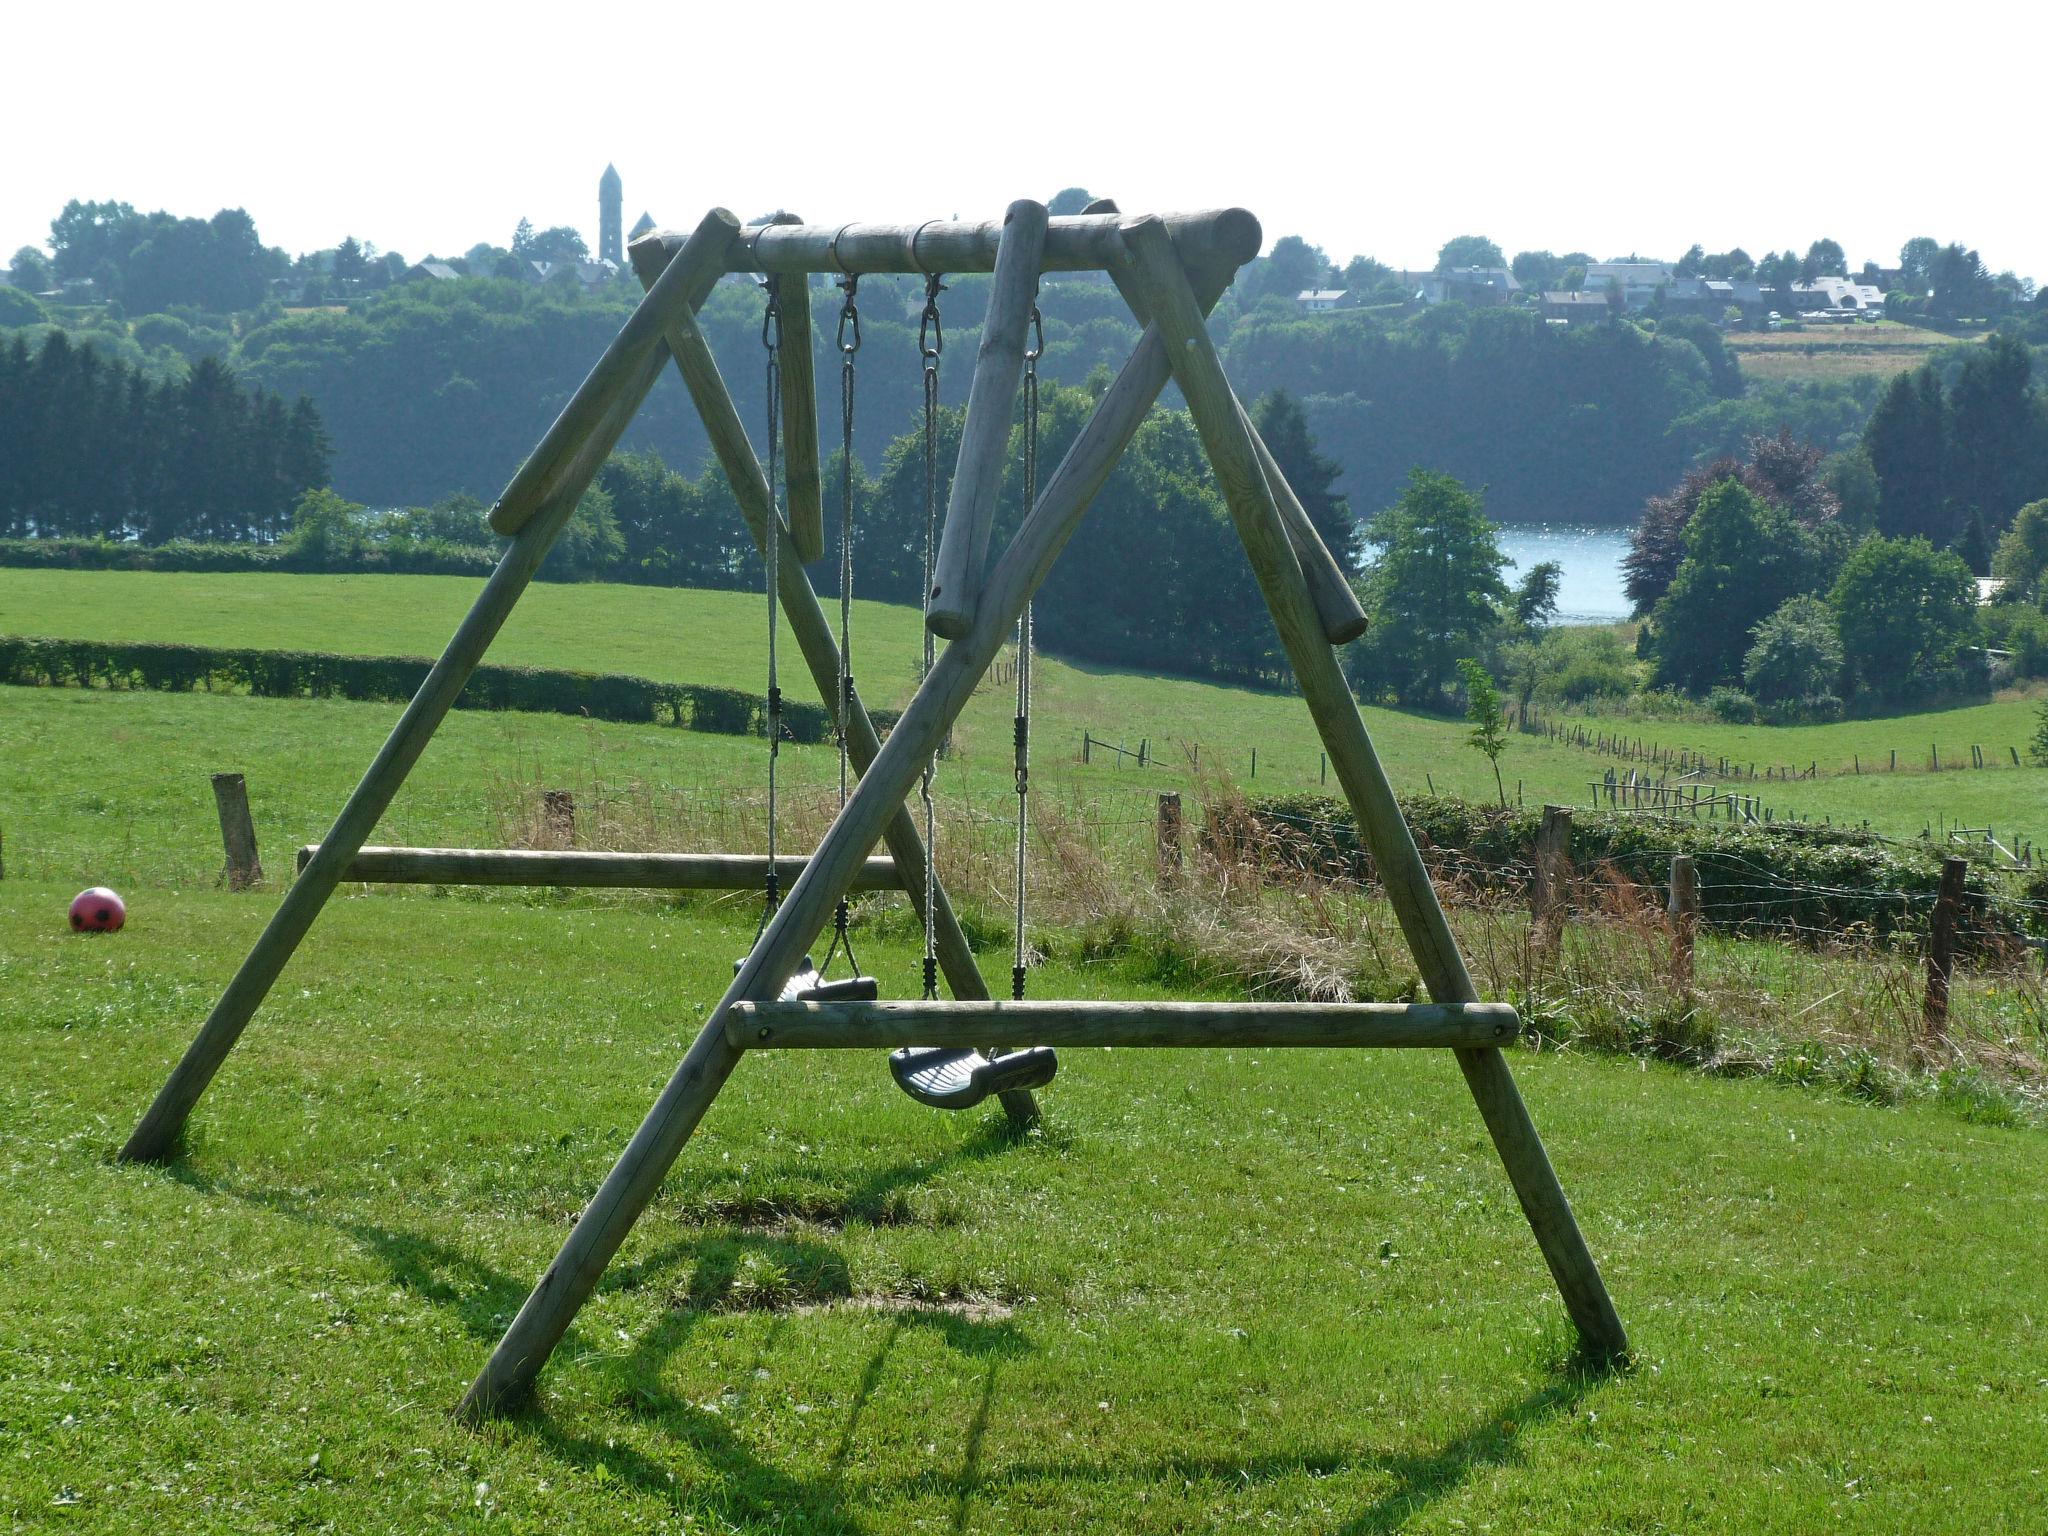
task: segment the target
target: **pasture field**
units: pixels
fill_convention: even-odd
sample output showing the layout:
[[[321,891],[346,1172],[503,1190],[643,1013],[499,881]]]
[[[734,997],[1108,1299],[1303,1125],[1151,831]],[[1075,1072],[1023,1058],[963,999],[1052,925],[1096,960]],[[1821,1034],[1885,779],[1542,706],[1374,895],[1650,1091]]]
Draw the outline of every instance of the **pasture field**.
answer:
[[[1982,338],[1949,336],[1932,330],[1882,320],[1873,325],[1860,323],[1836,326],[1810,326],[1798,332],[1729,332],[1724,339],[1728,350],[1736,356],[1747,379],[1774,382],[1799,382],[1873,377],[1881,379],[1917,367],[1941,350],[1958,345],[1971,345]]]
[[[1574,724],[1758,766],[1821,767],[1817,781],[1740,783],[1780,814],[1860,823],[1899,838],[1944,822],[2048,839],[2048,771],[2023,763],[2038,701],[2009,696],[1995,702],[1927,714],[1791,728],[1585,717]],[[0,571],[0,632],[333,650],[371,654],[436,654],[476,589],[474,580],[436,577]],[[1320,747],[1299,698],[1186,679],[1150,676],[1043,659],[1037,675],[1035,783],[1135,801],[1147,790],[1192,788],[1203,773],[1227,775],[1250,790],[1295,791],[1321,783]],[[659,679],[759,688],[766,623],[758,595],[600,585],[534,585],[490,654],[495,661],[633,672]],[[586,727],[537,715],[489,726],[458,714],[448,726],[472,741],[591,743],[584,760],[632,774],[644,763],[670,763],[693,774],[726,762],[739,782],[758,777],[758,763],[739,740],[681,742],[635,727]],[[1459,720],[1367,707],[1365,720],[1396,787],[1492,799],[1494,778]],[[855,648],[864,696],[874,705],[900,704],[915,687],[918,616],[900,605],[858,604]],[[1589,803],[1588,782],[1626,764],[1590,751],[1515,734],[1501,765],[1509,789],[1531,802]],[[1008,689],[990,681],[971,705],[956,736],[956,767],[970,785],[998,797],[1008,782],[1011,704]],[[163,738],[210,743],[209,767],[235,767],[240,723],[282,718],[221,699],[167,700],[122,711],[122,719],[160,718]],[[352,715],[300,714],[298,721],[350,718],[345,739],[315,744],[338,759],[329,813],[373,751],[397,706],[363,705]],[[52,712],[80,724],[91,717],[19,688],[0,695],[0,748]],[[1079,764],[1083,731],[1131,746],[1147,740],[1150,767],[1106,752]],[[1922,771],[1937,743],[1944,764],[1968,763],[1971,744],[1983,746],[1989,767],[1936,774]],[[793,698],[810,698],[809,682],[793,670],[784,677]],[[495,749],[484,758],[504,774],[517,753]],[[1876,774],[1895,749],[1906,772]],[[785,765],[817,751],[798,748]],[[207,722],[237,720],[226,732]]]
[[[1969,1532],[2023,1527],[2048,1481],[2048,1235],[2037,1131],[1979,1127],[1921,1105],[1887,1109],[1625,1059],[1517,1052],[1518,1076],[1635,1342],[1633,1369],[1600,1377],[1573,1368],[1561,1310],[1457,1072],[1442,1056],[1068,1051],[1041,1129],[1015,1139],[992,1110],[948,1118],[910,1104],[873,1057],[775,1053],[746,1060],[518,1418],[473,1432],[447,1412],[670,1069],[752,930],[742,915],[648,900],[523,902],[382,894],[337,900],[203,1103],[182,1156],[160,1170],[114,1165],[116,1147],[271,907],[268,897],[144,888],[119,936],[71,937],[58,917],[73,884],[12,878],[0,892],[0,1520],[10,1529],[130,1532],[397,1531],[1404,1531]],[[1041,994],[1156,996],[1144,974],[1069,954],[1043,968]],[[910,949],[876,936],[876,970],[908,974]]]

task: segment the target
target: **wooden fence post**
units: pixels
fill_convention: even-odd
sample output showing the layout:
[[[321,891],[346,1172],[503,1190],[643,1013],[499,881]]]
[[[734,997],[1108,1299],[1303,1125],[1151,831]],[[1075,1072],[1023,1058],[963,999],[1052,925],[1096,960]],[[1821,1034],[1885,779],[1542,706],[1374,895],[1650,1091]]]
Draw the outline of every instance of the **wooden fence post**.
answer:
[[[1092,740],[1089,732],[1085,728],[1082,747],[1081,760],[1083,764],[1088,764],[1091,760],[1091,752]]]
[[[1694,947],[1698,918],[1698,895],[1694,862],[1690,855],[1678,854],[1671,859],[1667,914],[1670,922],[1673,981],[1683,993],[1691,990],[1694,971]]]
[[[255,833],[247,799],[245,779],[241,773],[223,773],[211,775],[226,858],[223,876],[230,890],[241,891],[262,881],[263,873],[258,857]]]
[[[1925,1046],[1932,1048],[1945,1043],[1953,968],[1957,920],[1964,896],[1968,861],[1960,857],[1945,858],[1932,917],[1924,1011]]]
[[[1570,850],[1573,814],[1569,806],[1545,804],[1538,830],[1532,894],[1535,944],[1540,953],[1554,959],[1560,947],[1562,922],[1571,878]]]
[[[573,793],[566,789],[543,790],[543,834],[545,842],[551,847],[568,848],[573,846],[575,835],[575,815]]]
[[[1183,868],[1182,813],[1181,797],[1178,792],[1161,792],[1157,799],[1156,842],[1158,881],[1163,888],[1177,884]]]

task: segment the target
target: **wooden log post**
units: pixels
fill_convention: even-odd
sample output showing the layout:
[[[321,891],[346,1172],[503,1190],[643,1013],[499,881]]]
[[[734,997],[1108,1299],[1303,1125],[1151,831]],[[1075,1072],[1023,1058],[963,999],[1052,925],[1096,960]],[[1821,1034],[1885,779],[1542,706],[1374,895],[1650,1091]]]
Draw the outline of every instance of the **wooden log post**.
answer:
[[[985,580],[973,628],[941,653],[722,999],[463,1399],[464,1415],[490,1414],[527,1391],[741,1055],[724,1032],[734,1003],[771,998],[825,923],[855,868],[902,806],[927,761],[1010,636],[1016,621],[1131,442],[1170,376],[1166,339],[1157,324],[1147,329]],[[1248,216],[1228,262],[1205,274],[1202,313],[1215,302],[1241,263],[1257,253],[1262,237],[1256,221]]]
[[[1292,666],[1433,1001],[1460,1004],[1478,1002],[1477,992],[1318,616],[1260,465],[1167,232],[1156,220],[1143,220],[1125,229],[1133,261],[1130,280],[1143,293],[1170,362]],[[1626,1355],[1627,1337],[1504,1058],[1498,1049],[1476,1048],[1454,1053],[1587,1353],[1602,1360]]]
[[[1946,1045],[1954,964],[1956,932],[1966,890],[1967,860],[1959,856],[1945,858],[1931,919],[1926,988],[1923,1009],[1924,1048],[1929,1054]]]
[[[1178,884],[1183,871],[1183,829],[1181,797],[1178,792],[1161,792],[1157,799],[1156,833],[1157,879],[1161,888],[1170,888]]]
[[[362,883],[675,890],[687,889],[757,891],[763,890],[770,863],[765,856],[725,854],[668,854],[583,850],[487,849],[363,846],[343,869],[342,880]],[[865,861],[851,885],[857,891],[899,890],[903,884],[894,860],[875,856]],[[779,857],[775,863],[780,887],[786,888],[801,874],[806,862],[802,857]],[[297,867],[302,871],[320,849],[316,843],[297,850]]]
[[[214,773],[211,778],[225,853],[223,879],[231,891],[243,891],[261,882],[264,876],[258,856],[256,836],[248,803],[245,779],[241,773]]]
[[[1670,930],[1672,976],[1674,983],[1682,993],[1690,994],[1694,976],[1694,954],[1699,908],[1694,860],[1689,854],[1673,855],[1670,866],[1667,914]]]
[[[543,810],[541,830],[544,846],[553,849],[568,849],[575,845],[575,809],[573,792],[566,789],[548,789],[542,793]]]
[[[934,565],[926,622],[932,633],[947,639],[957,639],[972,627],[1027,345],[1032,326],[1048,216],[1042,203],[1019,199],[1006,212],[938,551]]]
[[[813,327],[808,273],[782,273],[769,279],[779,319],[778,373],[785,501],[792,542],[800,561],[808,565],[822,558],[825,550],[824,513],[815,383]],[[794,226],[802,223],[796,215],[784,213],[771,219],[771,226]]]
[[[511,545],[321,843],[321,850],[289,890],[188,1049],[122,1149],[123,1161],[155,1161],[168,1155],[185,1121],[338,883],[341,872],[366,840],[501,627],[664,366],[667,354],[657,335],[655,346],[638,355],[633,376],[569,458],[532,515],[523,520]],[[683,268],[676,285],[663,293],[687,309],[709,295],[738,222],[725,210],[712,210],[675,261]]]
[[[994,1035],[1051,1046],[1158,1048],[1238,1046],[1281,1048],[1350,1047],[1412,1049],[1496,1046],[1513,1041],[1521,1030],[1517,1013],[1510,1005],[1239,1003],[1116,1001],[791,1003],[737,1002],[727,1014],[726,1037],[736,1048],[889,1049],[918,1044],[972,1049]]]
[[[1534,947],[1538,955],[1554,963],[1560,954],[1562,929],[1572,878],[1570,855],[1573,820],[1572,808],[1563,805],[1545,804],[1537,834],[1532,885],[1532,910]]]

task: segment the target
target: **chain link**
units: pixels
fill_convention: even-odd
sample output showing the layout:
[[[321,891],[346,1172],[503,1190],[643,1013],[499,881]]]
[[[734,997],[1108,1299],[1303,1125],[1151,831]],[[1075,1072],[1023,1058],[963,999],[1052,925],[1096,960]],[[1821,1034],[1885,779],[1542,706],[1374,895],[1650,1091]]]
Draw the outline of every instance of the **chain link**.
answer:
[[[1027,957],[1026,918],[1030,711],[1033,634],[1033,604],[1027,599],[1016,627],[1016,712],[1014,726],[1014,762],[1017,811],[1015,851],[1012,996],[1021,1002],[1026,996]],[[1024,400],[1024,430],[1022,480],[1023,515],[1028,516],[1036,501],[1038,470],[1039,400],[1038,364],[1044,349],[1042,319],[1035,301],[1030,316],[1030,339],[1025,352],[1022,385]]]
[[[919,326],[919,344],[923,367],[923,420],[924,490],[926,519],[923,570],[924,614],[920,683],[929,676],[936,659],[935,642],[929,621],[937,542],[937,424],[939,401],[939,362],[944,344],[938,297],[945,287],[940,273],[927,273],[925,303]],[[937,755],[936,748],[923,767],[919,789],[925,843],[923,995],[928,1000],[937,998],[935,907],[937,896],[934,799],[932,793]]]
[[[777,650],[779,622],[779,556],[783,525],[777,495],[780,460],[780,380],[781,316],[774,276],[761,280],[766,299],[761,336],[766,355],[766,410],[768,518],[764,548],[765,585],[767,600],[767,649],[766,730],[768,738],[767,797],[766,809],[768,870],[765,881],[763,910],[756,937],[757,942],[779,905],[779,875],[777,866],[778,766],[782,719]]]

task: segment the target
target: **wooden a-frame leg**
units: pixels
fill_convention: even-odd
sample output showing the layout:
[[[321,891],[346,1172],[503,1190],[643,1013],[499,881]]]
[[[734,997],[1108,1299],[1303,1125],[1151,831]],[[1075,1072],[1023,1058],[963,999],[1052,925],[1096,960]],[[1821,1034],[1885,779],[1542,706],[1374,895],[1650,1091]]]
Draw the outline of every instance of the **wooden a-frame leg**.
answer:
[[[668,332],[669,347],[749,531],[765,558],[770,537],[779,539],[777,598],[827,710],[838,711],[839,655],[829,621],[798,558],[793,533],[777,515],[768,483],[707,343],[693,317],[685,315]],[[933,882],[933,930],[938,960],[955,998],[986,1001],[990,995],[943,885]],[[900,805],[882,835],[915,909],[923,917],[926,853],[911,814]],[[879,736],[856,691],[847,704],[848,755],[857,773],[864,775],[880,748]],[[998,1099],[1012,1123],[1026,1126],[1038,1118],[1036,1098],[1027,1090],[1008,1090]],[[660,273],[660,244],[648,241],[631,252],[640,279],[651,288]]]
[[[1478,1001],[1477,993],[1330,644],[1325,636],[1246,423],[1208,337],[1198,305],[1163,225],[1144,219],[1124,230],[1133,263],[1126,277],[1167,339],[1170,361],[1303,693],[1383,880],[1388,896],[1434,1002],[1462,1004]],[[1595,1358],[1614,1359],[1627,1353],[1626,1335],[1501,1051],[1482,1047],[1454,1052],[1584,1346]]]
[[[609,402],[588,434],[567,449],[550,490],[511,545],[309,862],[289,889],[186,1052],[122,1148],[123,1161],[156,1161],[168,1155],[185,1121],[339,882],[342,872],[374,828],[529,582],[588,485],[660,374],[667,350],[657,329],[627,374],[604,381]],[[701,302],[717,279],[736,220],[719,210],[707,218],[675,260],[690,261],[672,292],[689,305]]]
[[[965,705],[1020,614],[1142,423],[1169,376],[1166,348],[1157,327],[1151,327],[1101,400],[984,585],[973,628],[942,653],[681,1063],[462,1400],[464,1416],[489,1414],[524,1395],[663,1179],[741,1054],[724,1033],[734,1003],[773,998],[913,785],[925,761]],[[1229,271],[1204,276],[1203,299],[1211,304],[1230,279]]]

